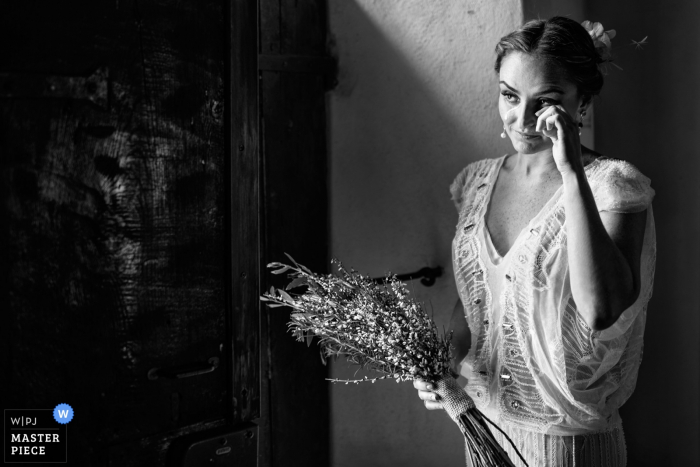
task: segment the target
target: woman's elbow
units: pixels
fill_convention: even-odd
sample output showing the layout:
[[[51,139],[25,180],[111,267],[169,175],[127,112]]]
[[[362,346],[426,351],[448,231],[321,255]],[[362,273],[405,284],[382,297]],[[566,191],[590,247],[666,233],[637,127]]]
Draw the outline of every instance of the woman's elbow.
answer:
[[[602,331],[614,325],[621,315],[626,310],[635,303],[639,295],[638,289],[623,295],[611,296],[605,298],[605,299],[587,303],[583,305],[582,315],[590,329],[594,331]]]
[[[586,320],[589,327],[592,331],[602,331],[609,328],[615,323],[616,319],[610,314],[598,314]]]

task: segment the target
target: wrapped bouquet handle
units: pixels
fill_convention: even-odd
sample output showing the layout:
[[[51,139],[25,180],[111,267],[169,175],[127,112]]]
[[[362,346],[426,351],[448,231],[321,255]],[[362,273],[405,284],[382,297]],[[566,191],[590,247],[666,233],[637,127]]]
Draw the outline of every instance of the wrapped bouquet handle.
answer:
[[[465,452],[471,461],[469,465],[476,466],[496,466],[513,467],[514,465],[493,435],[488,427],[487,422],[491,424],[500,431],[511,444],[514,444],[496,425],[485,417],[476,407],[473,401],[457,383],[451,375],[446,375],[435,382],[435,392],[440,396],[443,408],[452,420],[457,424],[465,439]],[[515,446],[513,445],[523,463],[527,465]]]
[[[435,382],[435,392],[440,396],[443,408],[450,417],[455,423],[459,423],[459,416],[471,409],[475,408],[474,402],[458,384],[454,378],[447,375]]]
[[[295,337],[310,344],[314,336],[318,337],[323,361],[328,357],[345,357],[351,362],[379,373],[378,377],[359,380],[330,380],[335,382],[356,383],[391,378],[398,382],[419,379],[435,382],[446,411],[459,427],[465,438],[467,454],[473,467],[514,467],[512,463],[487,426],[487,420],[475,406],[471,399],[450,375],[451,333],[438,334],[435,324],[425,311],[422,304],[410,297],[405,285],[394,276],[388,276],[381,284],[352,270],[348,271],[336,260],[332,260],[340,275],[314,273],[288,256],[293,264],[289,265],[276,262],[268,264],[274,274],[286,273],[293,280],[283,289],[272,288],[260,297],[270,308],[287,307],[292,309],[288,326]],[[294,293],[302,287],[304,292]]]

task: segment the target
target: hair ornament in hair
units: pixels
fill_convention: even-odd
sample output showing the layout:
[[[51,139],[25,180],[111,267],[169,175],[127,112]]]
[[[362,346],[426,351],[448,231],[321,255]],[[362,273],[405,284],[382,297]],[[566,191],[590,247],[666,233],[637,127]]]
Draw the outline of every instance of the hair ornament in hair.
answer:
[[[616,36],[616,31],[612,29],[607,31],[605,31],[601,23],[597,22],[593,22],[586,20],[581,23],[583,27],[587,30],[594,43],[595,48],[599,53],[603,61],[610,61],[612,56],[611,48],[612,50],[611,40]]]

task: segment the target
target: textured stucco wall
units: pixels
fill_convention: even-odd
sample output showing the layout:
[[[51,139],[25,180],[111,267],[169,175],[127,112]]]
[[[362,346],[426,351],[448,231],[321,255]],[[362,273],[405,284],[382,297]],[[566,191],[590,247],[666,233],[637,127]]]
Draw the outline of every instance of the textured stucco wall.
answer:
[[[412,281],[416,296],[430,306],[439,325],[446,325],[457,297],[451,270],[450,247],[457,215],[447,190],[455,175],[469,162],[486,157],[498,157],[513,148],[498,136],[502,127],[497,110],[498,85],[493,68],[493,48],[500,37],[521,24],[522,10],[520,0],[402,0],[330,0],[330,31],[335,40],[340,68],[339,87],[330,95],[331,221],[332,255],[360,271],[377,276],[389,271],[399,273],[410,272],[427,265],[445,267],[445,275],[431,289]],[[333,466],[372,466],[465,465],[460,432],[444,413],[425,410],[410,383],[398,384],[389,381],[363,385],[336,385],[331,388]],[[355,369],[339,361],[332,366],[333,377],[353,377]]]

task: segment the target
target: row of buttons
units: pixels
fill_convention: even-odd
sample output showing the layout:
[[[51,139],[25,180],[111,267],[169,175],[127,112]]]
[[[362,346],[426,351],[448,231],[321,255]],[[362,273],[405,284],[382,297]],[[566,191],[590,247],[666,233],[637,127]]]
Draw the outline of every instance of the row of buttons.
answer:
[[[463,230],[466,233],[470,231],[475,227],[475,223],[468,223]],[[527,256],[520,254],[517,259],[523,264],[525,264],[527,260]],[[516,400],[511,401],[511,406],[515,409],[520,408],[520,403]],[[505,374],[500,374],[502,380],[510,380],[512,376]],[[473,305],[478,305],[482,303],[481,298],[477,298],[473,300]],[[502,326],[506,329],[513,329],[513,324],[507,323]],[[489,185],[486,183],[481,183],[476,190],[480,190]],[[514,275],[507,274],[506,279],[512,282],[514,279]],[[477,391],[476,395],[478,399],[484,397],[482,391]],[[484,371],[477,372],[483,377],[487,377],[488,373]],[[486,327],[490,324],[488,319],[484,319],[483,323]],[[474,275],[483,273],[483,270],[477,270],[473,272]],[[531,236],[538,232],[533,228],[530,232],[530,236]],[[511,349],[511,356],[517,355],[517,352],[513,349]],[[478,177],[484,177],[487,172],[481,172]]]
[[[475,228],[475,224],[472,222],[466,225],[463,229],[465,233],[469,232]],[[526,264],[527,258],[524,254],[520,254],[517,259],[523,264]],[[507,374],[501,374],[500,376],[503,381],[510,381],[512,377]],[[515,278],[515,274],[511,273],[505,276],[509,282],[513,282]],[[481,298],[476,298],[471,302],[475,305],[479,305],[483,302]],[[506,323],[502,326],[506,329],[511,330],[513,329],[513,325],[509,323]],[[511,406],[517,409],[519,406],[519,402],[515,400],[511,402]],[[517,351],[511,348],[509,353],[511,357],[517,356]],[[482,377],[487,377],[487,372],[481,370],[479,373]],[[483,397],[482,391],[477,391],[475,395],[479,398]],[[489,325],[489,319],[484,319],[483,323],[485,327]],[[488,185],[484,183],[477,187],[477,189],[482,189]],[[477,270],[473,272],[474,275],[483,273],[483,270]],[[533,235],[533,230],[530,231],[530,235]],[[484,176],[482,172],[481,176]]]

